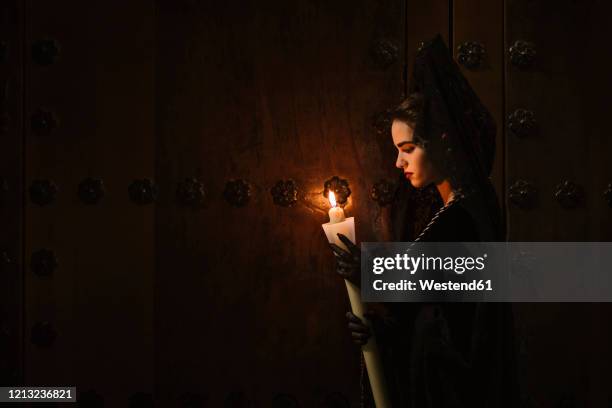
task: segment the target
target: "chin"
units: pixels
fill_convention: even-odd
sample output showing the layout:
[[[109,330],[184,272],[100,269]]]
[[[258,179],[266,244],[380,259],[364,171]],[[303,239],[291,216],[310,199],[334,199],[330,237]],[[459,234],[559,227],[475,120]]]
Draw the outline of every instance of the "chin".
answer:
[[[411,180],[413,179],[409,180],[412,186],[417,189],[420,189],[424,187],[424,184],[421,182],[417,180]]]

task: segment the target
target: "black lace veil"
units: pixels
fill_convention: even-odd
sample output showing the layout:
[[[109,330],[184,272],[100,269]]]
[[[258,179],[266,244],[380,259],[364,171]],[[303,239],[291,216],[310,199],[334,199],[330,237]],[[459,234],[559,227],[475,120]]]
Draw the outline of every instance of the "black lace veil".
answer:
[[[444,162],[450,175],[455,178],[455,187],[462,187],[487,180],[491,172],[495,151],[496,126],[492,116],[472,89],[452,57],[442,38],[438,35],[430,42],[423,45],[416,57],[412,78],[409,84],[409,93],[417,92],[424,96],[423,119],[415,131],[419,137],[428,142],[428,147],[437,155],[444,155]]]
[[[422,119],[415,127],[415,136],[422,141],[436,164],[441,165],[443,171],[449,178],[453,188],[462,191],[479,191],[490,218],[487,222],[494,224],[493,228],[497,233],[496,240],[501,240],[505,234],[496,194],[489,177],[491,172],[495,155],[496,137],[496,126],[493,117],[477,96],[453,59],[442,38],[438,35],[433,40],[423,44],[416,57],[409,87],[409,93],[419,92],[423,98],[423,112]],[[398,200],[405,199],[406,192],[398,191]]]

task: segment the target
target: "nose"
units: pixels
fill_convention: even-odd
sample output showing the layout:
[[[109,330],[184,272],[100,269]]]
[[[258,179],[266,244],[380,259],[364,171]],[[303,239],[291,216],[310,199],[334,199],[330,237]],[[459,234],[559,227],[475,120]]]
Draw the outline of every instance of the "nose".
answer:
[[[403,169],[406,164],[407,164],[403,158],[401,157],[401,153],[398,153],[396,161],[396,167],[400,169]]]

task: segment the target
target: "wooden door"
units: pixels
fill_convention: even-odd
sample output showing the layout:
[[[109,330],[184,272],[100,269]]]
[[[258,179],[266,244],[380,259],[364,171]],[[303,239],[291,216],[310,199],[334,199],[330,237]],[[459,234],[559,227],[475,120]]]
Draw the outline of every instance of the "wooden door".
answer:
[[[607,157],[612,148],[605,132],[605,90],[611,86],[608,72],[611,61],[604,51],[610,28],[604,20],[609,8],[605,2],[545,1],[512,0],[508,1],[478,1],[452,2],[453,50],[458,61],[466,57],[466,49],[481,47],[484,56],[476,65],[462,64],[463,72],[496,119],[498,126],[498,150],[492,178],[504,205],[510,241],[608,241],[612,232],[609,201],[610,175]],[[607,346],[612,335],[607,324],[612,311],[607,304],[514,304],[518,336],[518,353],[523,403],[530,406],[552,406],[563,404],[602,407],[610,397],[605,385],[610,379],[606,368],[611,356]]]
[[[214,406],[268,406],[284,406],[294,400],[302,406],[344,406],[342,400],[356,407],[359,399],[359,350],[350,341],[343,316],[349,307],[343,282],[334,272],[334,261],[320,226],[327,221],[328,202],[323,195],[325,181],[335,176],[347,181],[351,191],[345,211],[356,218],[359,241],[374,240],[380,229],[380,206],[369,197],[373,184],[394,174],[394,151],[387,129],[377,115],[400,101],[402,92],[404,10],[402,1],[305,1],[299,0],[213,4],[184,1],[160,1],[158,10],[157,99],[157,179],[164,188],[157,206],[156,345],[157,388],[161,402],[168,403],[186,392],[200,393]],[[297,201],[292,202],[291,188],[276,202],[272,192],[279,181],[293,180],[297,189]],[[200,188],[199,182],[207,196],[200,202],[180,199],[185,186]]]
[[[135,180],[154,177],[154,99],[153,5],[151,1],[123,2],[27,1],[18,2],[20,43],[13,44],[17,56],[22,55],[23,68],[17,78],[23,81],[23,128],[14,127],[15,134],[21,130],[21,144],[15,144],[14,151],[22,162],[23,219],[18,221],[23,228],[23,252],[20,265],[23,276],[23,353],[18,353],[23,365],[22,385],[76,385],[84,404],[104,401],[107,406],[127,406],[130,397],[137,400],[151,399],[153,389],[154,207],[129,200],[128,188]]]
[[[609,23],[604,19],[611,9],[607,3],[599,1],[536,1],[513,0],[505,2],[505,115],[507,123],[506,149],[509,239],[515,241],[609,241],[612,234],[612,222],[609,200],[604,196],[612,177],[608,158],[612,145],[606,134],[606,90],[612,85],[608,72],[611,62],[608,53],[604,52],[610,33]],[[521,337],[521,357],[525,402],[534,405],[572,404],[578,406],[604,406],[610,399],[608,366],[612,357],[608,345],[612,336],[609,324],[612,308],[607,304],[566,304],[517,304]],[[590,271],[575,271],[586,274]]]
[[[498,122],[498,142],[492,178],[505,211],[510,241],[603,241],[611,239],[609,144],[606,127],[610,58],[604,57],[609,30],[606,2],[506,0],[426,1],[385,0],[200,2],[192,0],[81,2],[68,1],[6,0],[0,6],[0,306],[0,379],[10,384],[75,384],[86,402],[111,406],[150,406],[155,398],[160,406],[359,406],[359,350],[350,342],[343,315],[350,307],[320,226],[328,219],[324,183],[336,176],[352,190],[344,209],[356,218],[358,241],[383,239],[385,200],[395,178],[394,153],[384,112],[405,97],[410,68],[420,42],[441,34],[459,61],[469,47],[482,47],[485,56],[474,65],[462,64],[462,70]],[[523,401],[534,406],[565,404],[600,406],[609,400],[609,308],[605,305],[516,305]],[[413,207],[415,229],[427,216]]]

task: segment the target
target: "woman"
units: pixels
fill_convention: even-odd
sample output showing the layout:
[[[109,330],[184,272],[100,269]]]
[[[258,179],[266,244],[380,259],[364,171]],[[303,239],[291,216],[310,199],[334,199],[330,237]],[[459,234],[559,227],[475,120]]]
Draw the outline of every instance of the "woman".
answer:
[[[391,137],[398,153],[395,165],[402,171],[404,179],[396,195],[393,220],[396,240],[410,241],[410,231],[405,221],[406,192],[411,186],[420,190],[434,185],[443,204],[414,240],[419,241],[444,242],[502,241],[505,233],[495,192],[489,180],[495,149],[495,126],[491,116],[476,96],[452,59],[440,36],[422,48],[416,59],[409,97],[399,105],[392,115]],[[380,346],[393,407],[508,407],[517,405],[517,381],[515,373],[512,319],[509,305],[489,303],[385,303],[383,313],[368,313]],[[332,244],[339,274],[359,285],[360,251],[345,237],[340,237],[351,251],[347,252]],[[348,325],[355,343],[363,346],[371,335],[369,328],[356,316],[347,312]]]

